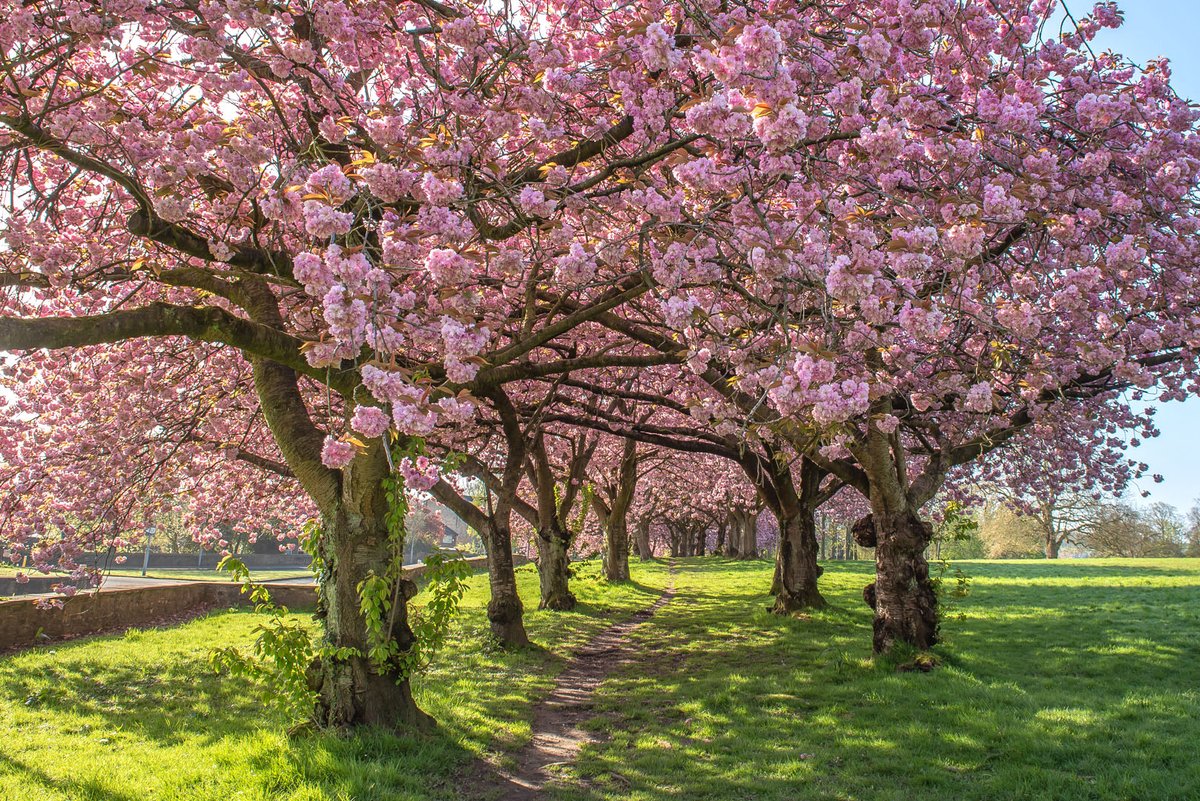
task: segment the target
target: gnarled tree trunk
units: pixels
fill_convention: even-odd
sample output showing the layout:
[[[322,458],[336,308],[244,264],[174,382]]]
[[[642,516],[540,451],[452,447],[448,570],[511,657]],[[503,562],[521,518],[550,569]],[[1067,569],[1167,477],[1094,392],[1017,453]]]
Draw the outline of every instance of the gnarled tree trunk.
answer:
[[[924,553],[933,536],[932,526],[918,515],[920,506],[930,498],[944,477],[945,463],[941,460],[932,460],[915,482],[910,483],[904,446],[898,435],[887,435],[871,426],[865,444],[855,454],[867,478],[871,513],[853,526],[854,541],[862,547],[875,549],[876,581],[864,589],[864,600],[874,609],[873,644],[875,653],[886,653],[902,643],[923,651],[938,643],[938,602]]]
[[[801,511],[786,513],[779,522],[780,528],[779,548],[776,562],[778,579],[778,585],[775,591],[776,601],[772,611],[778,614],[785,614],[805,609],[825,607],[826,603],[818,588],[818,580],[823,571],[817,561],[817,543],[812,515]]]
[[[854,525],[854,539],[861,547],[874,547],[876,556],[876,581],[864,590],[864,600],[875,610],[873,644],[875,653],[885,653],[901,642],[922,650],[928,649],[937,643],[939,622],[937,600],[924,553],[933,536],[932,526],[910,510],[905,509],[898,512],[869,515]]]

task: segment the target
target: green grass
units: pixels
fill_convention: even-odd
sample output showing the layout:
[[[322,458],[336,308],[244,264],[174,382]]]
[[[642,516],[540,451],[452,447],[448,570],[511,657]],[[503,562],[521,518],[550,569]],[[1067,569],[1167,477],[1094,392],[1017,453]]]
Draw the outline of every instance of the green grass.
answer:
[[[1105,560],[963,564],[973,577],[971,594],[944,625],[943,666],[931,673],[898,673],[869,659],[869,615],[859,596],[871,570],[867,563],[829,564],[823,583],[831,608],[802,618],[780,619],[765,612],[769,564],[680,559],[676,598],[634,634],[646,656],[621,670],[600,688],[593,727],[602,739],[585,748],[572,772],[591,785],[547,796],[588,801],[827,800],[1180,799],[1200,797],[1200,765],[1194,757],[1200,737],[1200,560]],[[576,613],[528,613],[529,633],[547,649],[504,655],[484,646],[485,583],[477,576],[450,649],[416,687],[420,703],[441,721],[439,732],[427,736],[283,734],[288,720],[265,703],[262,687],[209,674],[203,665],[208,650],[219,641],[249,642],[254,613],[226,611],[171,630],[97,639],[0,658],[0,799],[309,800],[458,799],[457,771],[473,754],[499,758],[528,740],[531,705],[548,691],[567,654],[606,624],[650,603],[667,580],[663,564],[635,565],[635,583],[611,588],[596,580],[597,565],[585,563],[575,589],[584,602]],[[528,566],[519,570],[526,607],[535,606],[536,577]]]

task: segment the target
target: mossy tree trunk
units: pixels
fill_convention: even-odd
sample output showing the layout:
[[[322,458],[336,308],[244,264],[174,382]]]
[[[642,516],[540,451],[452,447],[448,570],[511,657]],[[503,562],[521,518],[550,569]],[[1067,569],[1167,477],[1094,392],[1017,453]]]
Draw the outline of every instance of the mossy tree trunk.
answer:
[[[361,609],[358,586],[370,575],[384,576],[395,561],[401,559],[403,543],[389,540],[386,491],[383,483],[389,472],[382,444],[377,441],[342,471],[340,498],[332,508],[323,510],[323,529],[318,551],[322,563],[319,612],[325,623],[323,641],[331,655],[322,656],[310,667],[309,681],[317,696],[314,718],[319,725],[330,727],[373,725],[392,728],[425,726],[433,721],[415,705],[408,679],[392,667],[373,666],[366,656],[372,645]],[[401,652],[413,646],[414,638],[408,623],[407,603],[417,590],[410,580],[397,579],[386,634]]]

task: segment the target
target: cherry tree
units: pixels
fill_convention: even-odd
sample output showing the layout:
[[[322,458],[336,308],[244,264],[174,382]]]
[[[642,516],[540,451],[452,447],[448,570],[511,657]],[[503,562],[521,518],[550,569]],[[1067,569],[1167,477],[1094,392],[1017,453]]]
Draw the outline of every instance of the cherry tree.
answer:
[[[921,513],[953,469],[986,455],[1043,417],[1090,414],[1095,399],[1117,409],[1136,400],[1128,387],[1170,400],[1194,391],[1200,285],[1197,275],[1197,110],[1171,90],[1167,62],[1136,65],[1088,46],[1097,31],[1122,21],[1114,3],[1102,3],[1076,23],[1052,32],[1053,2],[896,2],[788,3],[748,19],[741,8],[711,18],[728,35],[715,50],[669,49],[682,65],[677,80],[701,75],[708,88],[686,111],[679,130],[702,135],[696,157],[675,166],[672,175],[685,192],[678,214],[698,225],[693,236],[661,245],[652,255],[652,270],[669,297],[659,324],[606,314],[610,327],[665,353],[687,344],[691,369],[755,425],[773,429],[802,455],[869,498],[872,516],[860,527],[861,543],[875,547],[878,577],[866,594],[875,608],[875,648],[883,652],[902,642],[924,649],[937,642],[937,605],[923,553],[933,532]],[[709,266],[725,276],[718,284],[702,278]]]
[[[181,387],[203,372],[214,349],[237,366],[227,391],[256,406],[264,429],[245,452],[287,467],[322,519],[323,613],[326,647],[314,673],[320,723],[421,724],[407,681],[392,661],[375,665],[356,589],[369,575],[386,576],[395,587],[384,651],[401,654],[412,643],[404,606],[413,589],[394,569],[397,544],[387,528],[389,474],[421,479],[408,456],[439,428],[468,423],[481,399],[508,382],[575,370],[665,363],[676,355],[549,348],[594,317],[649,289],[621,260],[641,228],[625,226],[601,249],[591,237],[596,202],[569,201],[620,183],[625,171],[675,152],[636,126],[609,98],[565,74],[572,47],[588,50],[594,14],[562,14],[556,3],[515,12],[488,4],[330,2],[294,9],[185,1],[177,4],[7,7],[0,28],[3,168],[9,182],[0,319],[0,349],[25,351],[17,378],[45,374],[49,387],[72,387],[62,349],[98,347],[138,358],[111,358],[96,381],[117,386],[179,358]],[[104,409],[91,405],[81,437],[95,436]],[[57,429],[71,421],[67,414],[40,416],[38,425]],[[571,293],[572,311],[564,314],[555,294]],[[25,463],[40,458],[29,433]],[[542,24],[562,16],[562,31]]]

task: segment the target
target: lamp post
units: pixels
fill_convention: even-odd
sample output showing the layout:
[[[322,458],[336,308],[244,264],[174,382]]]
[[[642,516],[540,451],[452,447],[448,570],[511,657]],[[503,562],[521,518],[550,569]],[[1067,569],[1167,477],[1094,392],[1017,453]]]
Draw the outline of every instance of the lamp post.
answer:
[[[152,537],[156,531],[156,527],[154,525],[150,525],[145,528],[146,541],[145,539],[143,567],[141,574],[144,578],[147,574],[148,564],[150,553],[150,546]]]

